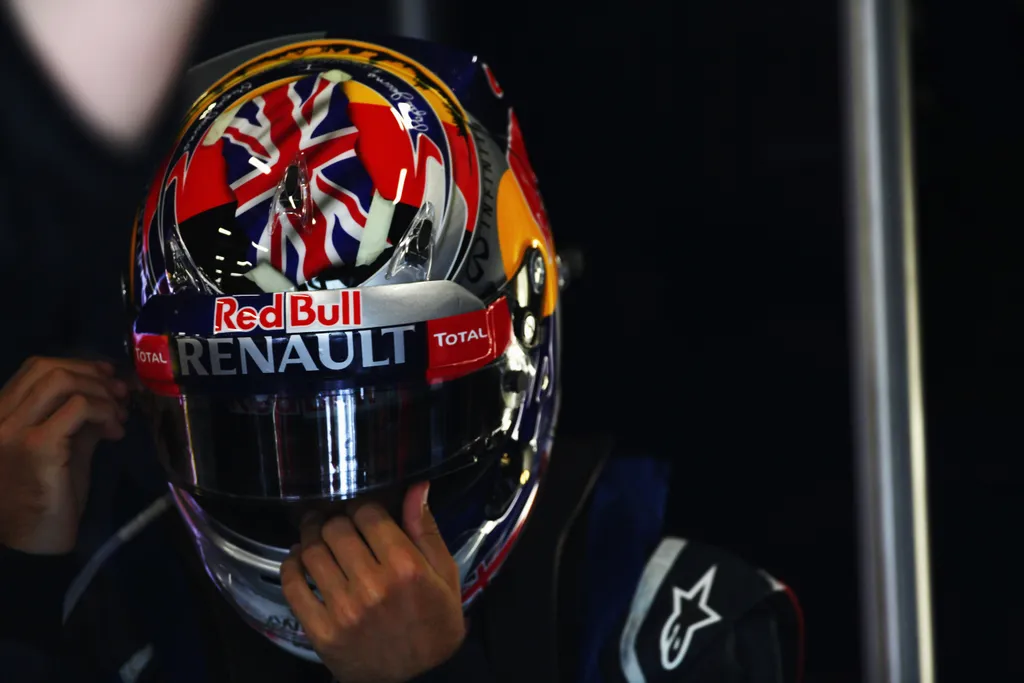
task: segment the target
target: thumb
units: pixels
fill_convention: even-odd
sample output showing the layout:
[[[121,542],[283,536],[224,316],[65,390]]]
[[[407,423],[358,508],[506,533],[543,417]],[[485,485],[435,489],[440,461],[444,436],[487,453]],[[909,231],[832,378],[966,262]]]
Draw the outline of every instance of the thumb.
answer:
[[[424,556],[433,569],[452,587],[457,589],[459,583],[457,566],[441,535],[434,517],[429,509],[428,498],[430,481],[415,484],[407,491],[403,505],[403,526],[408,536]]]

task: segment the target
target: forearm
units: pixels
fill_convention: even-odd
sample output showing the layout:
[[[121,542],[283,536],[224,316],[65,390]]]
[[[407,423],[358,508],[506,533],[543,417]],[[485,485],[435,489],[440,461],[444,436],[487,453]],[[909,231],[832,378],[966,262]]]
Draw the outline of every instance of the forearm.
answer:
[[[106,141],[122,149],[130,149],[138,145],[152,124],[184,62],[207,0],[6,0],[16,24],[55,85],[86,124]]]

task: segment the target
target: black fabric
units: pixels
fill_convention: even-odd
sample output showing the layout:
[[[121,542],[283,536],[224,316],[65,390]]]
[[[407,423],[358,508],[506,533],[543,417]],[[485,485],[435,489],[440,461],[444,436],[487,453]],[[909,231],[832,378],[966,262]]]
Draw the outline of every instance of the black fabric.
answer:
[[[578,575],[576,568],[583,556],[583,544],[578,542],[566,546],[573,525],[580,517],[604,464],[612,451],[613,443],[605,436],[577,440],[563,439],[557,444],[532,514],[514,552],[510,555],[496,581],[485,594],[487,605],[484,626],[489,658],[493,663],[496,679],[502,683],[517,683],[528,680],[538,683],[561,680],[561,670],[570,666],[560,655],[567,648],[578,625],[575,621],[578,612],[557,612],[559,606],[572,609],[573,587],[561,585],[560,577],[572,579]],[[568,548],[576,551],[567,558],[563,551]]]
[[[4,168],[0,191],[0,289],[3,293],[3,325],[0,329],[0,383],[4,383],[29,356],[106,357],[126,366],[122,338],[125,329],[120,296],[120,270],[128,255],[127,241],[135,208],[154,163],[154,151],[164,149],[172,118],[157,123],[148,148],[130,154],[116,154],[91,133],[51,84],[13,24],[5,3],[0,5],[0,86],[6,94],[0,113],[0,167]],[[61,557],[31,557],[0,547],[0,679],[5,681],[100,680],[117,671],[100,672],[87,661],[98,654],[68,646],[67,638],[74,629],[61,629],[62,603],[69,582],[82,565],[81,556],[105,541],[120,520],[114,510],[120,504],[113,492],[131,490],[144,497],[153,484],[152,469],[145,471],[145,435],[134,429],[118,448],[101,447],[94,460],[94,490],[77,551]],[[107,592],[103,587],[118,581],[101,576],[87,600]],[[135,482],[135,490],[120,486],[122,475]],[[119,511],[129,517],[140,509],[129,505]],[[92,634],[102,640],[106,634],[93,624]],[[114,602],[104,602],[112,613],[120,609]],[[131,650],[129,637],[123,644]],[[131,625],[122,630],[131,635]]]
[[[0,188],[0,233],[5,247],[0,250],[0,288],[4,293],[4,325],[0,333],[0,381],[5,382],[30,355],[61,355],[81,345],[84,319],[88,317],[87,295],[98,291],[80,287],[82,269],[75,257],[88,255],[83,250],[97,209],[111,206],[110,187],[120,187],[131,174],[132,162],[107,154],[87,135],[51,89],[10,24],[5,5],[0,6],[0,87],[8,94],[0,111],[0,164],[5,172]],[[62,599],[77,567],[73,554],[59,557],[32,557],[0,547],[0,650],[4,667],[24,674],[24,680],[46,680],[61,675],[53,652],[60,649]]]
[[[113,153],[92,135],[52,87],[13,26],[4,5],[0,9],[0,85],[8,95],[0,112],[0,158],[5,178],[0,187],[0,230],[5,246],[0,252],[0,284],[4,293],[4,328],[0,343],[0,378],[6,379],[28,355],[121,355],[121,336],[125,329],[120,300],[120,272],[128,257],[128,239],[135,209],[155,161],[154,151],[165,147],[171,119],[159,123],[148,147],[132,155]]]
[[[636,665],[648,683],[795,683],[802,678],[802,625],[800,612],[790,593],[766,574],[726,551],[692,541],[683,542],[681,551],[674,555],[665,553],[671,543],[680,543],[679,539],[666,539],[649,562],[647,570],[654,570],[658,580],[644,574],[636,593],[652,590],[649,604],[639,608],[634,604],[628,613],[621,616],[622,626],[602,649],[602,672],[604,683],[627,683],[622,660],[624,650],[634,653]],[[621,637],[630,625],[636,625],[636,638],[630,643]]]
[[[140,668],[135,683],[169,683],[173,680],[167,676],[162,660],[169,654],[156,649],[151,641],[152,633],[141,625],[139,610],[149,606],[132,602],[133,593],[118,585],[108,566],[95,577],[70,616],[61,635],[63,648],[60,653],[66,666],[79,679],[100,681],[111,678],[138,653],[148,651],[147,661]]]
[[[0,639],[13,639],[45,648],[59,636],[61,625],[63,596],[76,571],[73,555],[40,556],[21,553],[0,544]]]
[[[799,680],[792,670],[785,669],[783,660],[787,654],[779,637],[780,627],[778,614],[766,608],[759,608],[739,621],[724,633],[712,649],[704,654],[697,664],[686,672],[680,672],[677,678],[669,679],[681,683],[794,683]],[[612,643],[602,652],[603,683],[627,683],[621,672],[618,649]]]

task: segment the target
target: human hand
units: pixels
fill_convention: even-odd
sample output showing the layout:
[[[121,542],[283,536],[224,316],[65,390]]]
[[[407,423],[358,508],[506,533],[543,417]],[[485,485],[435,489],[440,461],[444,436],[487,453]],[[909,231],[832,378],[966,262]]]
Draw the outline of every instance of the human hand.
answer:
[[[117,440],[124,436],[123,424],[128,414],[124,402],[128,393],[126,385],[114,377],[114,369],[109,363],[53,358],[34,357],[27,360],[0,391],[0,544],[31,554],[58,554],[68,552],[74,547],[80,518],[88,496],[89,476],[92,455],[100,439]]]
[[[303,521],[300,546],[295,546],[280,570],[284,595],[313,646],[337,680],[347,683],[402,683],[432,669],[449,659],[463,642],[465,631],[458,567],[442,539],[426,501],[428,482],[410,487],[403,504],[403,531],[381,505],[371,502],[351,506],[347,515],[334,517],[322,524],[315,517]],[[307,583],[306,572],[313,579],[324,601],[319,601]]]

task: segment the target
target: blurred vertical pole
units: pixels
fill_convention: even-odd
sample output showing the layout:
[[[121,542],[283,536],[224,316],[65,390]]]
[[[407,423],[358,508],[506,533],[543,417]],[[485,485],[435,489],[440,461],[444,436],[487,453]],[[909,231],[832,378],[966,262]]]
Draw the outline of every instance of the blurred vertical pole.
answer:
[[[874,683],[933,683],[934,677],[921,349],[919,323],[912,133],[909,16],[906,0],[844,0],[847,148],[855,398],[861,528],[861,578],[865,680]]]
[[[448,15],[450,2],[439,0],[388,0],[388,7],[391,32],[399,36],[423,39],[440,42],[445,42],[448,36],[446,30],[449,24],[445,21]]]

